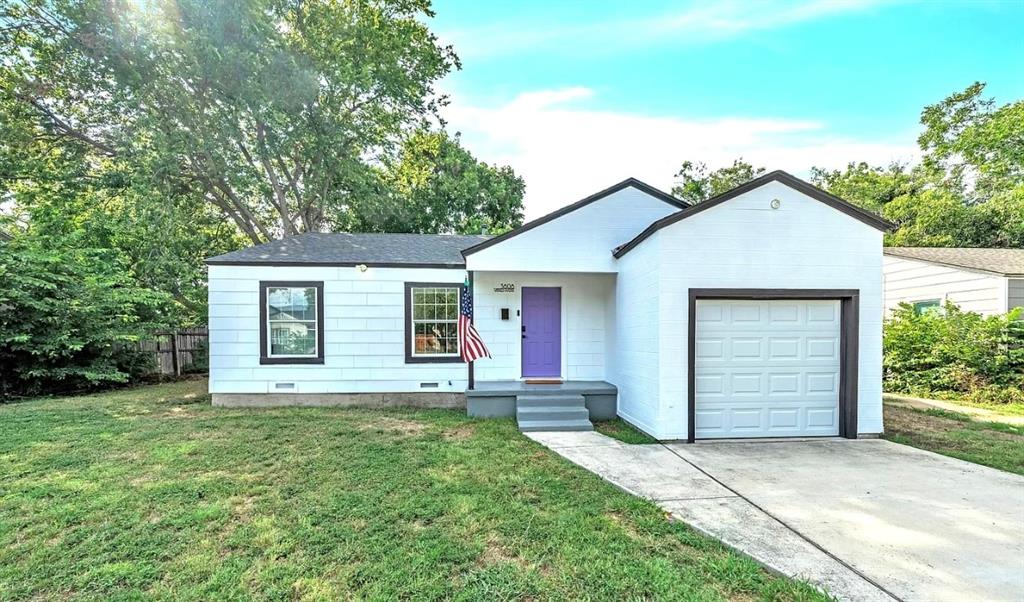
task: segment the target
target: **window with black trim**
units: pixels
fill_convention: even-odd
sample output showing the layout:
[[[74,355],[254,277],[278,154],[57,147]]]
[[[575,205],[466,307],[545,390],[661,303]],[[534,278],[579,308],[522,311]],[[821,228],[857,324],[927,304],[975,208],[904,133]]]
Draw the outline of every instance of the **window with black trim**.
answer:
[[[405,294],[406,363],[453,362],[461,361],[458,344],[458,322],[461,285],[450,283],[406,283]]]
[[[261,364],[323,363],[324,336],[323,317],[323,282],[274,281],[260,283],[260,321]]]

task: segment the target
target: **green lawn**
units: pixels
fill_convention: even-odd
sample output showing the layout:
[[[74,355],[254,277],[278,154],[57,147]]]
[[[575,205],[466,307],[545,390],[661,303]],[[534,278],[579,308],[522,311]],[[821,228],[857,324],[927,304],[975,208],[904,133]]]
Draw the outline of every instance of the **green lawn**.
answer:
[[[885,438],[898,443],[909,445],[949,456],[1024,475],[1024,427],[992,422],[977,421],[965,414],[937,409],[918,410],[887,403],[884,407]]]
[[[667,518],[654,505],[628,495],[520,435],[511,420],[474,421],[457,411],[316,409],[229,410],[210,407],[203,380],[138,388],[93,396],[28,401],[0,407],[0,599],[397,599],[558,599],[815,600],[824,598],[808,586],[770,575],[753,562]]]
[[[647,444],[658,443],[656,439],[640,431],[619,418],[614,420],[598,421],[594,423],[595,430],[605,435],[630,444]]]
[[[970,401],[963,396],[948,392],[934,392],[906,393],[892,392],[886,391],[895,395],[905,395],[947,401],[951,403],[963,406],[983,409],[992,411],[998,414],[1009,416],[1024,416],[1024,403],[985,403]]]

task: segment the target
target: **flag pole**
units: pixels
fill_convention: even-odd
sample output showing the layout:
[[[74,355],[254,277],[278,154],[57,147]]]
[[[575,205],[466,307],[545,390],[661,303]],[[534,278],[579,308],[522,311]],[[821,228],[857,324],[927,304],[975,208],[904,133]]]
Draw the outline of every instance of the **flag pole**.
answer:
[[[472,361],[467,362],[468,370],[468,390],[473,390],[475,387],[474,363]],[[473,299],[474,295],[473,283],[474,279],[473,271],[467,271],[467,276],[465,280],[465,285],[468,289],[470,298]],[[475,300],[474,298],[473,309],[473,314],[471,317],[471,323],[475,322]]]

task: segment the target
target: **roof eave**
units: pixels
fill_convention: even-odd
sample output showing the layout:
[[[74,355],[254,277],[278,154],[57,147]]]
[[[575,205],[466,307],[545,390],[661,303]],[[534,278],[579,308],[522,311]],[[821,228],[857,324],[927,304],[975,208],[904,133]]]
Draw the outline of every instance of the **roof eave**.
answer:
[[[210,259],[203,262],[209,266],[269,267],[348,267],[365,266],[369,268],[424,268],[447,269],[465,269],[465,263],[390,262],[354,261],[338,262],[320,261],[230,261]]]
[[[630,241],[613,250],[613,257],[620,258],[641,243],[655,232],[667,226],[723,203],[731,199],[756,189],[773,181],[777,181],[792,188],[876,229],[886,232],[896,229],[895,224],[797,178],[781,170],[777,170],[764,175],[716,196],[691,206],[654,222]]]
[[[670,194],[660,190],[635,178],[631,177],[616,184],[539,218],[526,223],[519,227],[461,251],[464,257],[500,243],[565,215],[626,188],[633,187],[681,210],[689,207],[688,203],[674,197]]]
[[[944,261],[923,258],[892,252],[887,249],[883,249],[883,254],[903,260],[914,261],[971,272],[979,273],[987,275],[1004,277],[1009,278],[1019,278],[1024,277],[1024,273],[1018,273],[1008,272],[958,264]]]

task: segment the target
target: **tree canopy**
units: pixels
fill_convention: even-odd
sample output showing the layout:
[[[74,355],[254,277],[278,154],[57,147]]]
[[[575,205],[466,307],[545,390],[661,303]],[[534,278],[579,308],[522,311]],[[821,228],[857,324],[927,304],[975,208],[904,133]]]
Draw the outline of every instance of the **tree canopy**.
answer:
[[[201,320],[205,312],[204,257],[304,231],[441,232],[473,233],[508,229],[522,222],[523,181],[510,168],[480,163],[445,130],[436,112],[447,100],[435,90],[437,82],[460,64],[452,49],[440,43],[424,22],[432,14],[429,0],[155,0],[149,3],[113,0],[0,0],[0,173],[0,232],[45,240],[49,249],[110,249],[139,285],[173,295],[185,320]]]
[[[1024,100],[998,106],[993,100],[983,98],[984,84],[977,83],[923,110],[921,120],[923,131],[918,140],[923,160],[914,166],[898,163],[876,167],[864,162],[850,162],[845,169],[811,168],[811,179],[814,184],[844,199],[882,215],[897,225],[897,229],[886,236],[886,244],[892,246],[1024,247]],[[755,178],[766,170],[738,159],[730,166],[709,172],[705,165],[685,161],[676,175],[679,180],[672,194],[689,201],[699,202]]]
[[[676,183],[670,192],[676,197],[692,203],[697,203],[718,195],[732,189],[765,173],[765,168],[755,167],[740,158],[735,160],[731,166],[709,171],[705,163],[699,162],[684,161],[675,175]]]

